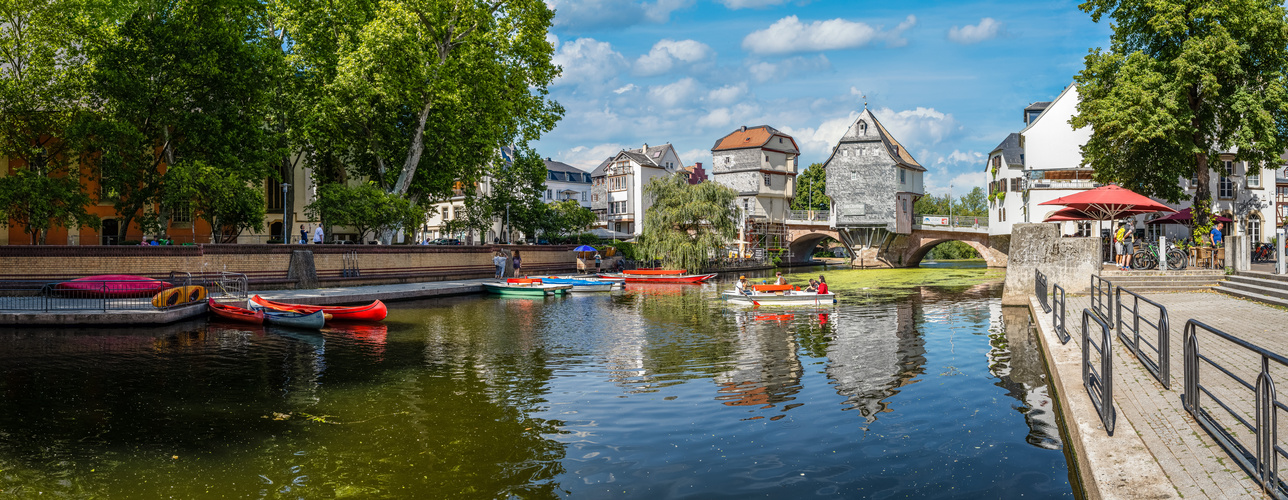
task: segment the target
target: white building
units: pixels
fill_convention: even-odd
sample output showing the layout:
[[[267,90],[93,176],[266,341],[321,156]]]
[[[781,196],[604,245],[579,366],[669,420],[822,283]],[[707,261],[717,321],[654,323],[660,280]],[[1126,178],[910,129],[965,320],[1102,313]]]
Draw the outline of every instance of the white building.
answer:
[[[652,202],[644,195],[644,188],[651,179],[673,174],[684,166],[673,146],[669,143],[659,146],[644,144],[642,148],[622,151],[600,164],[592,173],[591,207],[599,216],[609,231],[631,234],[637,236],[642,232],[644,215]]]
[[[591,174],[565,163],[546,158],[544,161],[547,171],[545,186],[544,200],[548,203],[569,200],[577,201],[582,207],[591,208],[590,200],[592,183]]]

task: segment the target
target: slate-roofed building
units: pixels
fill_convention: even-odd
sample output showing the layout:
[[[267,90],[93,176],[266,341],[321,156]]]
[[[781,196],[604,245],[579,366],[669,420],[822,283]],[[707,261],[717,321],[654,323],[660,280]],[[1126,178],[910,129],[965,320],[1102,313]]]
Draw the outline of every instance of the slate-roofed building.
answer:
[[[831,201],[831,225],[837,228],[853,251],[874,247],[896,234],[909,234],[912,229],[913,203],[923,195],[923,174],[926,170],[912,156],[884,127],[869,110],[865,107],[834,148],[824,165],[827,182],[826,193]]]
[[[1024,209],[1025,172],[1024,167],[1024,150],[1021,146],[1021,137],[1019,133],[1011,133],[995,148],[990,152],[986,167],[989,180],[987,192],[990,200],[989,221],[990,235],[1005,235],[1011,233],[1012,217],[1021,216]]]
[[[650,146],[646,143],[641,148],[621,151],[616,155],[605,160],[591,174],[591,209],[597,213],[607,229],[611,231],[639,235],[643,226],[643,219],[650,202],[644,194],[644,188],[651,179],[673,174],[683,166],[673,146],[669,143],[659,146]]]
[[[547,172],[544,200],[549,203],[567,200],[577,201],[581,206],[591,208],[591,189],[592,181],[591,174],[580,169],[565,163],[546,158],[544,162]]]

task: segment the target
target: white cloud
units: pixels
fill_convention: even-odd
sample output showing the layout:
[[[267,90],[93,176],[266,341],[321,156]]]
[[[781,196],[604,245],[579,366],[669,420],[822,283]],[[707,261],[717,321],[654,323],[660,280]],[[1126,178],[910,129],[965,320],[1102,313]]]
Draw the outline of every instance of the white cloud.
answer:
[[[759,54],[783,54],[797,52],[834,50],[856,48],[865,46],[876,41],[884,41],[887,46],[900,46],[906,44],[906,40],[901,37],[902,32],[914,26],[916,22],[915,16],[910,15],[894,29],[888,31],[864,23],[845,20],[840,18],[824,21],[813,21],[807,25],[801,22],[798,17],[793,15],[781,19],[765,29],[753,32],[745,37],[742,44],[743,49]]]
[[[831,63],[825,55],[819,53],[817,56],[808,58],[799,56],[786,59],[777,63],[763,62],[750,63],[748,70],[752,78],[758,82],[765,82],[790,76],[823,71],[831,69]]]
[[[632,83],[614,90],[612,91],[616,94],[623,94],[637,89],[638,87]]]
[[[846,116],[825,120],[817,128],[784,126],[778,128],[796,139],[803,155],[808,154],[818,155],[818,162],[824,161],[831,154],[831,149],[840,139],[858,117],[858,111],[852,111]]]
[[[996,37],[1003,25],[992,18],[985,17],[976,25],[954,26],[948,31],[948,40],[961,44],[972,44],[988,40]]]
[[[709,150],[693,149],[677,153],[683,166],[691,166],[698,162],[704,163],[704,169],[710,177],[710,162],[711,154]]]
[[[935,160],[935,164],[950,164],[973,163],[982,163],[985,157],[984,154],[974,151],[967,151],[965,152],[954,149],[949,155],[940,157]]]
[[[975,171],[960,173],[950,178],[951,173],[946,170],[939,170],[937,175],[925,176],[926,182],[925,190],[927,194],[932,194],[940,196],[951,193],[953,197],[959,197],[968,193],[976,187],[986,187],[988,180],[987,175],[981,171]],[[943,179],[951,179],[947,182],[942,182]]]
[[[581,169],[589,172],[595,168],[607,158],[615,155],[626,147],[617,143],[606,143],[590,147],[582,146],[577,146],[569,150],[559,152],[557,156],[558,160]]]
[[[707,102],[712,105],[723,106],[736,102],[748,93],[748,89],[745,83],[741,83],[736,86],[732,85],[720,87],[709,92],[707,96]]]
[[[732,123],[733,117],[729,109],[721,107],[711,111],[706,115],[702,117],[696,122],[699,127],[725,127]]]
[[[872,111],[876,117],[895,138],[907,147],[912,148],[922,147],[938,144],[961,130],[961,126],[957,123],[952,115],[943,113],[931,108],[918,107],[911,110],[896,111],[886,108]]]
[[[555,86],[571,84],[599,88],[611,81],[628,65],[622,55],[614,50],[609,42],[601,42],[591,38],[579,38],[570,42],[565,42],[553,56],[552,61],[562,67],[562,75],[552,84]]]
[[[745,8],[751,8],[755,9],[784,4],[791,0],[719,0],[721,4],[725,5],[727,8],[735,10]]]
[[[663,39],[656,43],[648,53],[639,57],[635,63],[635,73],[644,76],[649,76],[663,74],[671,70],[678,63],[693,64],[710,59],[714,54],[710,47],[694,40],[679,40]]]
[[[672,12],[688,7],[692,4],[693,0],[656,0],[652,2],[642,2],[634,0],[546,0],[546,4],[555,10],[556,14],[553,22],[557,27],[574,31],[625,27],[646,22],[655,23],[667,23]]]
[[[680,105],[688,102],[700,91],[700,87],[696,80],[690,77],[686,77],[673,83],[659,86],[650,86],[649,91],[650,100],[660,105],[664,108],[674,108]]]

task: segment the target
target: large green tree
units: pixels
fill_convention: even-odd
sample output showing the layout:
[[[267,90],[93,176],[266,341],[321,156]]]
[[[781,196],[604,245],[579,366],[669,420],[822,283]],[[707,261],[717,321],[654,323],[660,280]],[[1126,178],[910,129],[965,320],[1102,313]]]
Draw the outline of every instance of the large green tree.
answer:
[[[826,195],[826,174],[821,163],[814,163],[807,167],[796,179],[795,191],[791,206],[792,210],[829,210],[829,200]]]
[[[1175,202],[1187,197],[1179,179],[1197,178],[1195,196],[1196,226],[1206,226],[1210,207],[1210,166],[1219,153],[1233,151],[1236,159],[1249,162],[1250,171],[1277,166],[1288,143],[1288,90],[1284,89],[1288,72],[1288,25],[1282,3],[1268,0],[1088,0],[1079,6],[1097,22],[1106,16],[1114,20],[1110,50],[1094,49],[1085,57],[1085,68],[1076,78],[1081,99],[1072,124],[1077,128],[1092,127],[1092,136],[1082,148],[1084,164],[1094,167],[1097,182],[1114,182],[1138,192]]]
[[[71,229],[97,225],[99,219],[87,213],[86,208],[92,201],[83,184],[78,143],[68,138],[68,132],[85,112],[85,71],[87,64],[78,35],[81,31],[79,5],[74,2],[51,2],[40,0],[0,0],[0,158],[7,158],[13,174],[0,173],[0,222],[12,221],[25,227],[32,244],[43,244],[50,228],[59,226]]]
[[[298,136],[310,146],[312,163],[340,159],[351,173],[369,178],[388,193],[417,202],[449,198],[457,182],[474,186],[498,159],[498,145],[530,142],[553,128],[563,109],[546,97],[548,87],[560,70],[550,62],[554,48],[544,39],[554,14],[542,0],[384,0],[377,2],[275,2],[270,10],[277,13],[289,43],[292,63],[311,104],[299,113]],[[334,168],[314,170],[334,173]]]
[[[317,199],[305,208],[306,213],[328,225],[340,225],[352,227],[356,230],[360,241],[365,241],[368,234],[401,229],[412,230],[424,220],[425,214],[423,209],[413,205],[405,198],[390,195],[377,187],[374,183],[369,182],[356,186],[349,186],[337,183],[321,186],[318,190]]]
[[[723,185],[707,181],[692,186],[680,175],[653,178],[645,187],[645,193],[653,202],[647,210],[637,248],[644,258],[661,261],[666,268],[687,269],[695,272],[703,268],[714,255],[720,254],[726,243],[737,238],[736,210],[733,203],[738,193]]]

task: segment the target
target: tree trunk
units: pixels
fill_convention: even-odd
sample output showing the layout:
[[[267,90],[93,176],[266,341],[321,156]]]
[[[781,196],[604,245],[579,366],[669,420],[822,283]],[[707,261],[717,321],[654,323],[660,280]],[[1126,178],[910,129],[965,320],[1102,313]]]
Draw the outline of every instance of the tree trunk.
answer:
[[[1202,133],[1202,128],[1198,118],[1202,100],[1199,87],[1195,84],[1190,86],[1188,93],[1188,102],[1191,112],[1192,141],[1195,147],[1200,148],[1200,152],[1196,153],[1195,179],[1197,184],[1193,201],[1192,214],[1194,227],[1204,227],[1208,224],[1211,195],[1210,190],[1210,172],[1207,155],[1208,147],[1206,139]],[[1202,235],[1191,235],[1197,240]]]

